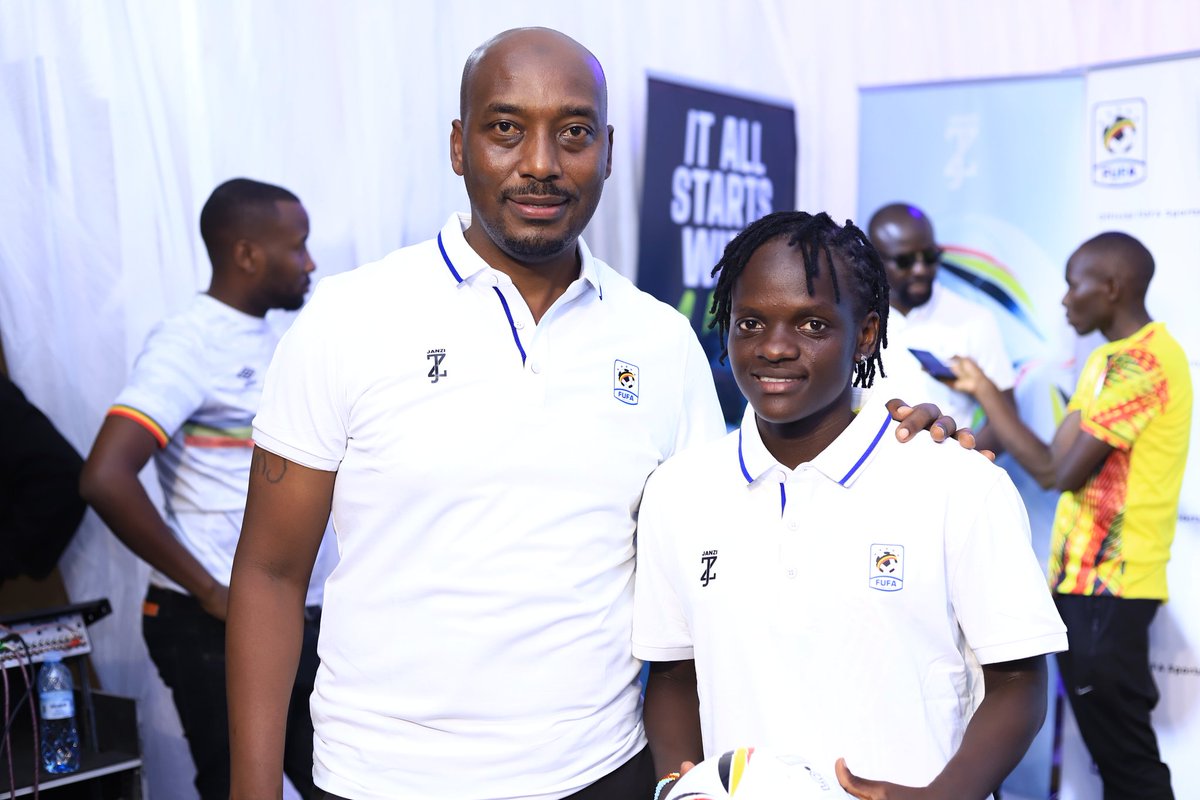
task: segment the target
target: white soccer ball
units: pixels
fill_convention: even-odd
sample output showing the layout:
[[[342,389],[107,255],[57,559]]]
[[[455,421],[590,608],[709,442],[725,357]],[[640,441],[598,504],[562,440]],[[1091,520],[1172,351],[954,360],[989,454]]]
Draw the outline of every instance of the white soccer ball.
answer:
[[[822,771],[805,759],[795,756],[778,754],[759,748],[740,748],[706,759],[687,772],[671,788],[668,800],[722,800],[729,797],[738,800],[843,800],[852,797],[841,789],[830,767]]]

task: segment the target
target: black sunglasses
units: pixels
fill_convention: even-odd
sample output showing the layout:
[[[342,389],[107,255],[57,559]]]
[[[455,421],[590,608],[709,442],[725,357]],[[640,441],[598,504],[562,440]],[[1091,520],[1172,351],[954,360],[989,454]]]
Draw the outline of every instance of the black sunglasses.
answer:
[[[901,254],[885,259],[891,262],[900,270],[906,271],[912,268],[919,258],[926,266],[932,266],[938,264],[945,250],[935,246],[925,250]]]

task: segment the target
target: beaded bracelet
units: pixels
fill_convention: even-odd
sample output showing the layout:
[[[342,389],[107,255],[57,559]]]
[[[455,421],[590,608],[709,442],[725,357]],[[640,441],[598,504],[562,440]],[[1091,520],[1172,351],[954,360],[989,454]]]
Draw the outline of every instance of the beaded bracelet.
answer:
[[[680,773],[676,772],[670,772],[657,783],[653,797],[653,800],[659,800],[665,787],[672,783],[680,778]]]

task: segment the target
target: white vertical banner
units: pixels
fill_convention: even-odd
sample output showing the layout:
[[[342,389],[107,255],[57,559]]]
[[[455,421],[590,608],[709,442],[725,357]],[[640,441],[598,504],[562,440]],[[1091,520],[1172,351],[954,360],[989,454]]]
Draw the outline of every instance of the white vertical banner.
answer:
[[[1079,108],[1083,106],[1082,74],[866,89],[860,95],[859,225],[865,227],[873,212],[886,203],[904,200],[922,208],[933,221],[938,244],[946,250],[937,278],[939,285],[978,304],[996,319],[1017,370],[1016,399],[1023,419],[1046,441],[1053,435],[1063,408],[1063,390],[1073,385],[1063,366],[1074,346],[1075,336],[1066,325],[1060,302],[1065,286],[1063,275],[1066,260],[1080,240],[1083,181]],[[1052,791],[1054,723],[1051,717],[1003,787],[1005,795],[1044,798]],[[1043,564],[1046,560],[1057,493],[1044,491],[1011,458],[1002,457],[1029,510],[1034,548]],[[889,354],[884,351],[884,370],[888,370]]]
[[[1195,308],[1197,246],[1200,232],[1200,56],[1096,68],[1086,73],[1088,177],[1084,239],[1106,230],[1120,230],[1141,239],[1154,256],[1157,268],[1146,299],[1151,317],[1164,323],[1188,354],[1194,387],[1200,385],[1200,317]],[[1168,570],[1169,602],[1160,609],[1151,631],[1151,664],[1161,697],[1153,718],[1161,752],[1172,773],[1172,784],[1176,798],[1200,798],[1200,622],[1200,584],[1191,573],[1200,558],[1200,428],[1193,417],[1188,467],[1183,484],[1178,522]],[[1070,719],[1063,732],[1061,800],[1090,800],[1101,796],[1100,784]]]

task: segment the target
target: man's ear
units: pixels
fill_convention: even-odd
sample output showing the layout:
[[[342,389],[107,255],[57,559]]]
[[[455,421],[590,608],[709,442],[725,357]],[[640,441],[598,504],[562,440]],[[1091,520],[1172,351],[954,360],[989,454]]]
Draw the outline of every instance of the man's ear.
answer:
[[[613,146],[614,129],[612,125],[607,125],[607,137],[608,141],[606,161],[605,178],[606,179],[611,175]]]
[[[1126,282],[1120,274],[1115,275],[1110,275],[1105,279],[1106,285],[1106,295],[1109,301],[1114,304],[1118,304],[1126,293]]]
[[[238,238],[233,245],[232,262],[236,269],[245,274],[251,275],[257,272],[261,259],[261,251],[255,243],[245,238]]]
[[[463,122],[457,119],[452,121],[452,127],[450,141],[450,158],[453,171],[460,176],[464,175],[463,168],[463,150],[462,146],[463,128]]]

